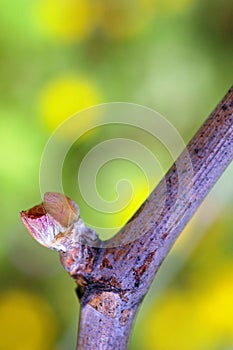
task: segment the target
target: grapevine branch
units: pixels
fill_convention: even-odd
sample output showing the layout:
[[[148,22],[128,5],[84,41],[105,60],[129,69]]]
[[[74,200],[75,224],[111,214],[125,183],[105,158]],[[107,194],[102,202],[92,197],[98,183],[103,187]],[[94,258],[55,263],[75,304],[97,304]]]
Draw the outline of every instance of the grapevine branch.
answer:
[[[233,88],[231,88],[223,99],[199,130],[159,184],[126,225],[122,228],[120,232],[108,241],[102,242],[94,231],[86,227],[81,219],[77,205],[66,196],[56,193],[46,193],[42,204],[21,213],[22,220],[34,238],[42,244],[52,249],[59,251],[62,265],[77,282],[77,294],[80,301],[80,318],[78,344],[78,350],[95,350],[123,350],[127,349],[133,322],[138,309],[154,278],[159,267],[171,248],[178,236],[233,158]]]

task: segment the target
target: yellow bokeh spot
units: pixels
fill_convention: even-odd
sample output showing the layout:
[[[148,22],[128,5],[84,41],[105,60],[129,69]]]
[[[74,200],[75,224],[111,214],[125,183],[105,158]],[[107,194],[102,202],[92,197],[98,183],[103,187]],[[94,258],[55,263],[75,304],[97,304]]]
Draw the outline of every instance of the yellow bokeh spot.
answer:
[[[211,331],[216,337],[230,339],[233,343],[233,266],[229,266],[222,276],[216,279],[216,281],[212,283],[209,289],[211,293],[207,290],[204,296],[199,305],[199,316],[203,323],[206,324]]]
[[[41,114],[44,125],[46,125],[49,130],[52,131],[68,118],[77,112],[100,103],[101,99],[100,98],[99,93],[95,85],[89,81],[85,79],[80,79],[78,80],[71,77],[62,77],[53,81],[46,86],[43,91],[40,98]]]
[[[11,291],[6,291],[0,294],[0,326],[1,332],[0,349],[15,350],[51,350],[54,346],[56,330],[56,319],[49,306],[43,299],[36,295],[22,290],[9,290]]]
[[[93,15],[90,4],[90,1],[76,0],[44,0],[36,6],[35,12],[36,14],[37,20],[42,27],[47,31],[47,33],[57,39],[61,39],[65,42],[72,42],[78,39],[82,39],[87,37],[92,29],[93,21],[92,15]]]
[[[193,338],[193,333],[195,333],[195,324],[190,312],[192,305],[186,296],[173,293],[162,299],[156,309],[152,309],[146,320],[146,323],[142,330],[142,343],[146,342],[144,347],[148,350],[152,350],[156,348],[163,350],[184,350],[188,349],[191,350],[197,349],[192,347]]]
[[[146,318],[146,323],[142,323],[143,330],[141,328],[142,342],[147,350],[157,348],[163,350],[180,350],[213,349],[217,346],[221,349],[233,344],[233,304],[232,300],[233,290],[233,277],[232,266],[222,275],[215,275],[215,281],[204,283],[204,285],[198,285],[196,289],[181,291],[171,290],[163,296],[155,308],[152,307]]]

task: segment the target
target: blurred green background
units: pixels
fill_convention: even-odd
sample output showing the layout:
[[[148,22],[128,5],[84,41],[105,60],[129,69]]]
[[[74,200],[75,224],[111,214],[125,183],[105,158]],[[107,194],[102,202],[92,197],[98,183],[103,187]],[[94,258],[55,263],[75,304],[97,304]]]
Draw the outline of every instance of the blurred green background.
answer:
[[[59,124],[75,112],[99,103],[118,101],[141,104],[156,110],[173,123],[183,138],[187,142],[232,84],[233,68],[233,2],[229,0],[100,0],[96,2],[92,0],[2,0],[0,13],[1,95],[0,114],[1,174],[0,303],[0,350],[71,350],[75,348],[78,319],[78,304],[74,290],[75,285],[60,265],[58,254],[38,245],[26,231],[19,219],[19,212],[40,202],[39,173],[40,161],[44,147],[52,132]],[[232,182],[233,168],[231,165],[180,238],[162,267],[144,303],[135,325],[130,348],[149,350],[226,350],[233,349],[233,196]],[[75,154],[76,165],[92,145],[98,144],[102,134],[94,132],[76,143],[64,170],[64,187],[68,196],[75,192],[68,183],[73,182],[72,154]],[[134,197],[134,203],[128,211],[117,217],[112,216],[112,223],[122,225],[129,218],[146,195],[144,180],[138,176]],[[114,174],[122,175],[120,163],[106,171],[102,187],[105,196],[112,191],[112,178]],[[133,179],[135,172],[130,166],[122,169]],[[81,208],[82,217],[90,220],[88,211]],[[168,168],[172,161],[164,161],[164,169]],[[106,225],[112,224],[108,219]]]

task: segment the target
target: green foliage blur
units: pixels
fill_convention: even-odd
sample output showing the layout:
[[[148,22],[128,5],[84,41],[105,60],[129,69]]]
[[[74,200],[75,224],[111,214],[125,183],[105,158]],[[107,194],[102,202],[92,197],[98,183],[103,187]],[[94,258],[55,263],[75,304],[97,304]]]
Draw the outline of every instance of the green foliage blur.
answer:
[[[232,83],[233,69],[233,2],[228,0],[101,0],[97,2],[90,0],[2,0],[0,16],[0,49],[1,99],[0,104],[1,182],[0,293],[0,350],[71,350],[75,348],[78,319],[78,305],[75,293],[75,285],[60,265],[58,255],[38,245],[30,236],[20,221],[19,212],[41,202],[39,183],[40,162],[44,147],[54,129],[73,113],[96,104],[117,101],[136,103],[155,109],[173,124],[187,142],[230,87]],[[232,170],[231,166],[180,238],[159,272],[135,324],[130,349],[157,350],[220,350],[233,348],[233,207]],[[99,133],[92,133],[76,145],[82,157],[90,146],[98,141]],[[64,171],[64,186],[67,194],[73,195],[69,184],[74,182],[71,151],[70,161]],[[104,175],[103,186],[106,197],[114,184],[110,181],[117,169],[111,166]],[[140,192],[144,185],[139,178],[134,197],[144,199],[146,192]],[[135,205],[123,217],[118,217],[117,222],[122,225],[135,212]],[[88,213],[83,210],[82,215],[88,219]],[[123,164],[119,163],[116,167],[125,169]],[[166,163],[167,169],[171,164],[171,160]],[[131,178],[135,172],[129,170]]]

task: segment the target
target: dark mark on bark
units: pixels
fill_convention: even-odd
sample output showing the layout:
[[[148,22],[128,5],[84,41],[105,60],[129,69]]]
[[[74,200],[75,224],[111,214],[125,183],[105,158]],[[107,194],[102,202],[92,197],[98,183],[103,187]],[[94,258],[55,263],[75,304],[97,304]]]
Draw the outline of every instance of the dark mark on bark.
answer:
[[[135,287],[139,287],[142,275],[144,274],[152,260],[154,256],[155,252],[151,252],[147,257],[142,265],[138,268],[133,268],[133,272],[135,277]]]
[[[100,267],[100,271],[102,271],[103,267],[104,268],[112,269],[113,268],[109,261],[105,256],[103,259],[102,265],[101,263]]]
[[[129,309],[125,309],[121,311],[120,322],[120,323],[122,326],[126,324],[129,318],[130,312],[130,310]]]

